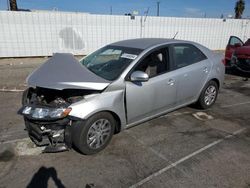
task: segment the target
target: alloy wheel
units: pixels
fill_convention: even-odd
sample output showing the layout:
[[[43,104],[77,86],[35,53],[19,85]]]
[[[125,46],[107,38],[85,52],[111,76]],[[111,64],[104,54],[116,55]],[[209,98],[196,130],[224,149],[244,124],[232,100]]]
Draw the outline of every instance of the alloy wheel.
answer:
[[[204,101],[207,106],[212,105],[215,100],[217,92],[217,90],[215,86],[211,85],[206,89],[205,94]]]
[[[111,130],[112,130],[110,121],[106,119],[100,119],[96,121],[90,126],[87,136],[87,143],[89,147],[93,149],[97,149],[103,146],[108,140],[111,134]]]

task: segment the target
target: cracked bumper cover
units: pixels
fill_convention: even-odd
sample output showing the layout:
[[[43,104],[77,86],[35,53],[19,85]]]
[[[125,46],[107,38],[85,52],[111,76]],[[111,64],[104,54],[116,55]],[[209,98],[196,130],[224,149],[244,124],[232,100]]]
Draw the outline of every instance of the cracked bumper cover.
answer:
[[[21,109],[24,109],[22,108],[21,108],[18,113],[24,116],[25,126],[32,141],[38,146],[46,146],[44,152],[58,152],[67,150],[71,148],[72,146],[72,141],[71,137],[72,133],[72,121],[76,120],[75,119],[74,117],[67,116],[67,117],[59,119],[46,119],[38,120],[25,115],[20,113]]]

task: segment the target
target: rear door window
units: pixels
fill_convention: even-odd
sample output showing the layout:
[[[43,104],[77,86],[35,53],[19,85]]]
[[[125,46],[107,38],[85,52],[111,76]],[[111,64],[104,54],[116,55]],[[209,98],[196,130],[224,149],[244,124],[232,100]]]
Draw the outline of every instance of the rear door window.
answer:
[[[196,47],[192,45],[188,44],[174,44],[172,48],[172,55],[174,63],[175,70],[176,69],[181,68],[204,60],[208,58]]]

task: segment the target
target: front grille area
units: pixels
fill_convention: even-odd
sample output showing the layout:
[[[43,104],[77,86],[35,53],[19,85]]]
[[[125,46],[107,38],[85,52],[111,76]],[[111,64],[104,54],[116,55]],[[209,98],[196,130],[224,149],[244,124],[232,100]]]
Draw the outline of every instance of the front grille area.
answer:
[[[64,136],[64,131],[66,127],[68,124],[69,120],[63,120],[65,121],[60,120],[59,122],[37,122],[26,119],[25,122],[26,128],[28,132],[30,137],[34,143],[38,146],[43,146],[50,145],[56,143],[62,143],[65,141]],[[55,137],[55,135],[58,135],[59,133],[59,136]]]

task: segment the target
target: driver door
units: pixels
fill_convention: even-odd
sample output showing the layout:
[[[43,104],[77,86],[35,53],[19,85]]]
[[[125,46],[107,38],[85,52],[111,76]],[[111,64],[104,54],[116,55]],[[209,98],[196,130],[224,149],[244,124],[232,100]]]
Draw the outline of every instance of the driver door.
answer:
[[[225,59],[226,57],[227,62],[231,60],[232,55],[236,48],[242,46],[243,44],[242,40],[239,38],[235,36],[230,36],[230,38],[227,45],[225,55]]]
[[[155,67],[151,68],[151,72],[149,76],[149,80],[145,82],[138,82],[126,81],[126,97],[127,119],[129,124],[145,119],[160,113],[166,110],[175,106],[176,94],[176,82],[175,84],[176,79],[174,75],[170,72],[170,68],[168,50],[166,47],[159,50],[154,51],[150,53],[134,68],[132,72],[139,70],[145,72],[150,72],[146,69],[152,64],[162,63],[165,65],[159,69],[162,69],[156,72],[157,73],[152,73]],[[161,54],[163,58],[162,61],[155,60],[152,55],[157,53]]]

